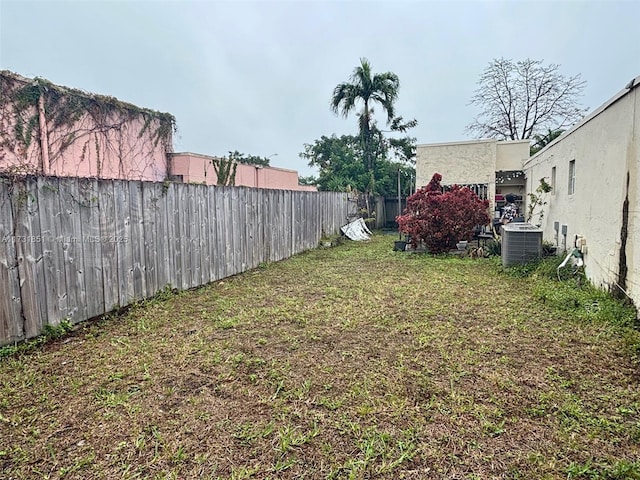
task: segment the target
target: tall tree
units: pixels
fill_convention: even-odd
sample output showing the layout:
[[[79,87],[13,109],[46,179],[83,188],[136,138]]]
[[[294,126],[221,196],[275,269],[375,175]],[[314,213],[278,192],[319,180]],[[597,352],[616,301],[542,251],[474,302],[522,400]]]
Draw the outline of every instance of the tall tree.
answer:
[[[560,130],[569,126],[581,119],[587,111],[579,105],[578,99],[586,84],[578,75],[567,77],[559,72],[560,65],[554,64],[545,65],[542,61],[529,59],[515,62],[509,59],[500,58],[493,60],[480,76],[478,87],[469,103],[479,106],[481,111],[474,121],[467,127],[468,131],[480,137],[488,137],[506,140],[528,139],[546,132]]]
[[[358,114],[359,129],[363,150],[365,167],[368,171],[372,171],[374,167],[373,137],[375,132],[375,124],[373,116],[374,111],[373,104],[380,104],[387,115],[387,124],[391,124],[395,115],[394,104],[398,96],[399,86],[399,80],[397,75],[391,72],[373,74],[369,61],[365,58],[361,58],[359,66],[355,68],[349,82],[341,83],[335,87],[331,101],[331,109],[337,114],[341,113],[345,118],[355,109],[357,104],[361,102],[364,106]]]
[[[359,137],[350,135],[336,136],[323,136],[312,144],[305,144],[300,157],[308,161],[308,165],[319,169],[319,177],[305,180],[317,185],[320,190],[337,191],[345,191],[349,189],[380,195],[389,196],[397,196],[397,183],[398,169],[401,173],[403,195],[409,195],[411,188],[411,179],[415,178],[415,169],[407,161],[394,161],[389,158],[389,150],[395,148],[380,134],[373,137],[372,151],[375,158],[374,167],[370,172],[365,166],[363,159],[362,145]],[[400,159],[404,160],[401,154],[396,156]]]
[[[344,135],[338,138],[335,134],[329,137],[323,136],[312,144],[304,144],[304,152],[300,153],[300,157],[308,161],[309,166],[318,168],[319,176],[316,180],[319,190],[344,191],[349,187],[361,191],[365,191],[368,180],[367,172],[362,161],[362,148],[358,137],[350,135]]]

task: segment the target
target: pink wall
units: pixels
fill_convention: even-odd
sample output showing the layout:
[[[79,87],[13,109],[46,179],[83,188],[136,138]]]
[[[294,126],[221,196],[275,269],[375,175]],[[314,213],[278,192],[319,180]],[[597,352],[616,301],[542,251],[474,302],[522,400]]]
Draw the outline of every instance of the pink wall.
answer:
[[[257,167],[252,165],[238,164],[235,180],[235,185],[261,188],[295,190],[310,191],[317,191],[317,187],[298,185],[298,171],[271,167]],[[170,157],[170,174],[174,177],[181,177],[184,183],[203,183],[214,186],[218,180],[211,162],[214,157],[191,153],[172,153]]]
[[[166,151],[172,148],[171,132],[164,138],[157,140],[156,135],[161,123],[156,119],[144,121],[157,113],[120,102],[116,100],[48,84],[37,103],[19,111],[12,99],[12,94],[26,88],[38,85],[36,80],[31,80],[9,72],[0,72],[1,89],[4,97],[0,102],[0,172],[62,176],[95,177],[99,178],[162,181],[167,177],[168,171]],[[70,121],[71,113],[62,121],[55,116],[69,105],[86,105],[86,113]],[[16,132],[16,126],[20,126],[25,133],[21,138]]]
[[[217,179],[209,156],[189,153],[171,154],[173,116],[123,103],[114,98],[90,94],[78,90],[57,86],[40,79],[29,79],[7,71],[0,72],[0,174],[39,174],[43,175],[153,181],[164,181],[169,175],[180,176],[184,182],[215,184]],[[298,173],[293,170],[272,167],[258,168],[252,165],[238,164],[235,185],[261,188],[316,191],[316,187],[298,185]],[[30,104],[24,109],[17,107],[20,93],[30,92]],[[55,116],[66,111],[63,121]],[[163,134],[158,138],[161,125]],[[28,133],[17,134],[20,129]]]
[[[119,127],[102,133],[84,134],[77,135],[75,141],[63,152],[56,155],[52,153],[57,151],[56,147],[63,139],[62,134],[49,134],[50,167],[48,174],[56,176],[69,176],[156,181],[162,181],[167,177],[168,169],[165,148],[160,142],[156,146],[151,135],[139,135],[144,126],[144,120],[140,117],[124,121],[113,117],[113,125],[120,123]],[[82,122],[89,125],[91,119],[81,119]],[[153,121],[149,130],[157,128]]]

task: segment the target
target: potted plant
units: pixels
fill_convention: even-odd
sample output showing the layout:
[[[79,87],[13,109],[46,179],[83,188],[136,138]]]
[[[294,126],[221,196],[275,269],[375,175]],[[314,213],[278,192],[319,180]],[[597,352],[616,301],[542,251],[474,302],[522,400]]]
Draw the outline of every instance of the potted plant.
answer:
[[[407,243],[408,245],[407,241],[403,240],[396,240],[394,243],[394,251],[406,251]]]

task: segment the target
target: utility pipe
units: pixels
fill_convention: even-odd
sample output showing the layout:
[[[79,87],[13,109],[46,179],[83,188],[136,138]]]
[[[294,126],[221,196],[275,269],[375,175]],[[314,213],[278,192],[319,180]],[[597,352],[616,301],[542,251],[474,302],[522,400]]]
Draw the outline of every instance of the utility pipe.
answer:
[[[584,265],[583,257],[579,249],[575,248],[573,251],[569,252],[566,257],[563,261],[557,268],[557,276],[559,281],[561,281],[560,276],[560,269],[565,267],[570,259],[573,257],[577,258],[576,267],[580,267]]]

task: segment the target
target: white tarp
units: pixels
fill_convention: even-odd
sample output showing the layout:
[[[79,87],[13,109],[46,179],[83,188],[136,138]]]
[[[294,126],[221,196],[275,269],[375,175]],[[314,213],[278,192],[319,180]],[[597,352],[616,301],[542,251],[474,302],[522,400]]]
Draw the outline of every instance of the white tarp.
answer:
[[[341,227],[341,231],[351,240],[358,241],[369,240],[372,234],[372,233],[367,227],[363,219],[359,218]]]

